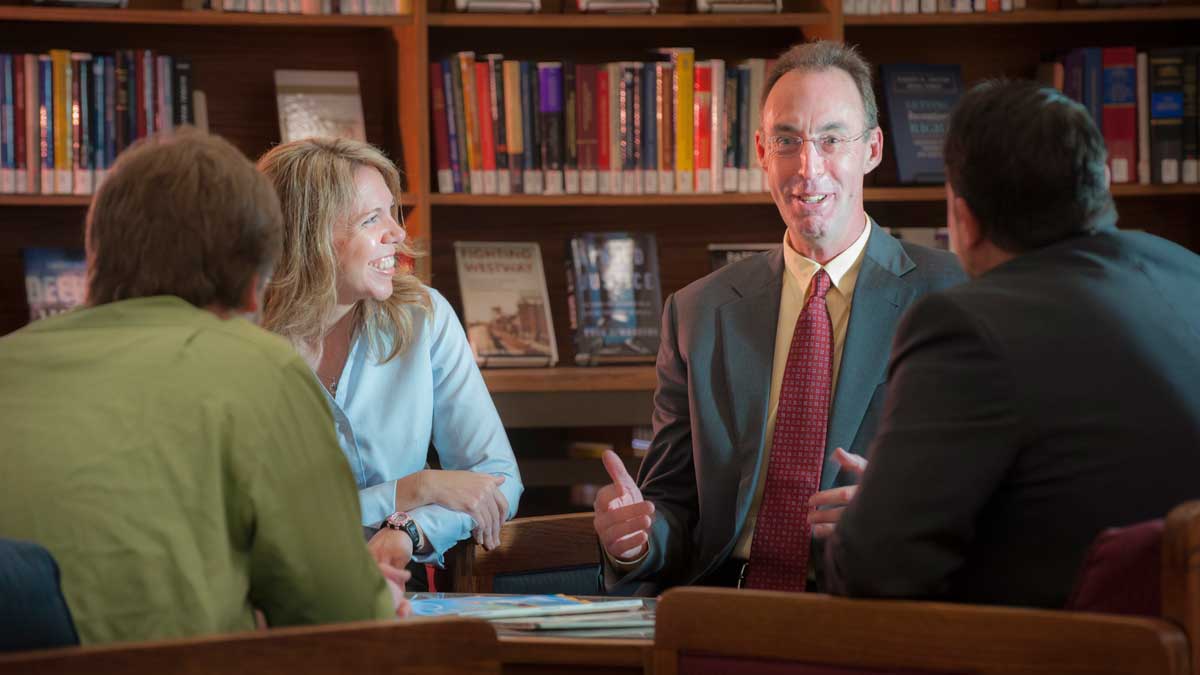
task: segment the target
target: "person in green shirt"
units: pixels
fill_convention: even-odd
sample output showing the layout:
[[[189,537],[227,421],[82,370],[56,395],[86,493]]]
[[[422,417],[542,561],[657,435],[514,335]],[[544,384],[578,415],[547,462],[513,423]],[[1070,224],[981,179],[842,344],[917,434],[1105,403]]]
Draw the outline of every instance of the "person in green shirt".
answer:
[[[250,323],[281,249],[282,217],[274,188],[235,147],[216,136],[185,130],[141,141],[122,154],[93,200],[86,222],[88,297],[85,307],[31,324],[0,339],[0,537],[36,541],[49,549],[60,565],[62,588],[83,643],[169,638],[254,629],[256,607],[272,626],[387,618],[409,612],[401,592],[406,573],[374,560],[362,539],[356,485],[337,442],[331,411],[310,369],[288,343]]]

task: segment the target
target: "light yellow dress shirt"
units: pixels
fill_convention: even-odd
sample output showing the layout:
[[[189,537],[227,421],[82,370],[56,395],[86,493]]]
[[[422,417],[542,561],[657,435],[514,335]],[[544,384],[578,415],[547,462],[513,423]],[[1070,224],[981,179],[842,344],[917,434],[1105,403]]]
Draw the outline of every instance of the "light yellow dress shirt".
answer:
[[[822,266],[815,261],[803,256],[792,248],[785,233],[783,246],[785,270],[780,302],[763,455],[755,491],[745,525],[734,548],[733,557],[743,560],[749,559],[757,515],[761,504],[772,443],[781,386],[796,322],[807,300],[812,278]],[[833,284],[826,296],[826,304],[832,324],[834,349],[832,362],[831,405],[835,394],[850,314],[853,293],[871,228],[868,222],[862,233],[851,246],[828,262],[824,267]]]

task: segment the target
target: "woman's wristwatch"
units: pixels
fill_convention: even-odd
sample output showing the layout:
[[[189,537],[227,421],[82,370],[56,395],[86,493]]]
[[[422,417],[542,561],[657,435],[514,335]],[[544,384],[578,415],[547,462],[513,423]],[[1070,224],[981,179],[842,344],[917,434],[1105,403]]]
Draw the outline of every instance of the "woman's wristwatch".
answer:
[[[414,554],[420,550],[422,542],[422,535],[420,530],[415,521],[405,512],[401,511],[397,511],[386,518],[381,527],[404,531],[408,534],[412,541],[412,549]]]

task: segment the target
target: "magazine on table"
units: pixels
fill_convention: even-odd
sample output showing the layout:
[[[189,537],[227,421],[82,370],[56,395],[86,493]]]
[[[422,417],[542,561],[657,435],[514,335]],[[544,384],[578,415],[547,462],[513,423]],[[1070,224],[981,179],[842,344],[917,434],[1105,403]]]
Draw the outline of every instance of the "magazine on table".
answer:
[[[584,614],[548,617],[537,617],[497,620],[492,623],[498,628],[522,631],[563,631],[613,629],[653,628],[655,616],[653,611],[640,610],[636,611],[625,610],[623,611],[610,611],[592,614]]]
[[[600,613],[643,609],[643,599],[637,598],[614,600],[591,600],[561,594],[553,595],[463,595],[432,593],[419,593],[410,597],[414,616],[461,616],[491,620],[529,617]]]

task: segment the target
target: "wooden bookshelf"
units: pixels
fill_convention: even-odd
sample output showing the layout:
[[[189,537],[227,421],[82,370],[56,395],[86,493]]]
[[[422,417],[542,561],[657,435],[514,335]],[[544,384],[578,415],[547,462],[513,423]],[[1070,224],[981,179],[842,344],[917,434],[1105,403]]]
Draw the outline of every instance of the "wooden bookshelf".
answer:
[[[483,369],[483,375],[489,389],[493,394],[508,393],[565,392],[617,392],[652,391],[657,383],[653,365],[635,365],[631,366],[607,366],[585,367],[563,366],[545,368]]]
[[[217,26],[364,27],[389,27],[413,24],[413,15],[366,16],[358,15],[311,15],[235,12],[221,12],[206,10],[70,8],[66,7],[37,7],[0,5],[0,21],[17,21],[71,23],[77,22],[138,25]]]
[[[881,26],[892,27],[915,26],[974,26],[1028,24],[1130,23],[1192,21],[1200,19],[1200,6],[1181,5],[1156,7],[1065,10],[1052,10],[1030,9],[1021,11],[993,13],[854,15],[844,15],[845,26]]]
[[[11,206],[56,207],[86,207],[91,203],[92,195],[41,195],[13,194],[0,194],[0,207]],[[416,206],[418,201],[418,195],[406,193],[401,195],[400,205],[406,208],[412,208]]]
[[[787,28],[828,24],[833,20],[831,14],[824,12],[796,12],[775,14],[684,14],[666,13],[651,15],[627,14],[479,14],[429,13],[428,22],[429,27],[445,27],[503,29],[509,28],[566,29],[636,29],[643,30],[666,29]]]

